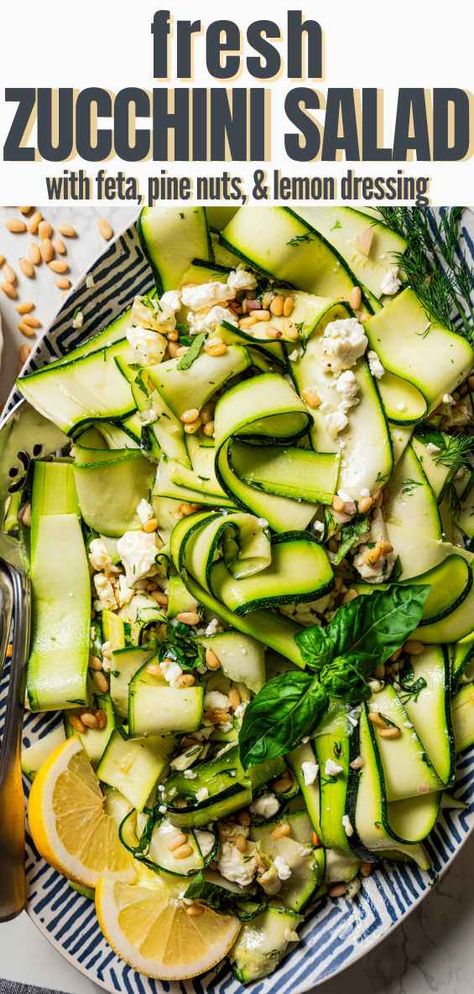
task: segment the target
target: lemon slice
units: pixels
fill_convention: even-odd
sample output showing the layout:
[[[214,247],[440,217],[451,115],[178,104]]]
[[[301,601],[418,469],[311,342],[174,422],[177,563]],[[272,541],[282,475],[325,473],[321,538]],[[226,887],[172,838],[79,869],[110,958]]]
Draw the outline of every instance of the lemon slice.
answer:
[[[99,879],[106,875],[122,879],[134,879],[135,873],[132,858],[119,840],[116,822],[104,809],[105,799],[90,762],[78,738],[73,736],[58,746],[41,767],[31,787],[28,810],[30,831],[37,850],[51,865],[80,885],[86,887],[95,887]]]
[[[98,920],[105,937],[114,951],[134,969],[152,978],[169,981],[184,980],[206,972],[226,956],[235,942],[241,926],[237,918],[219,914],[204,905],[196,906],[182,900],[190,879],[180,881],[164,875],[144,874],[141,869],[139,881],[130,883],[104,878],[99,883],[96,889],[96,909]]]

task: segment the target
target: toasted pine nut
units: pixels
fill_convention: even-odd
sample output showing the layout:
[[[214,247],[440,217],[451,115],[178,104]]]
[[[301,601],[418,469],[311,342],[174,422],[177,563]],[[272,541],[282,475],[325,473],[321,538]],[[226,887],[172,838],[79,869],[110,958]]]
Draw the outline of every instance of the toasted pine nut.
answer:
[[[169,342],[177,342],[179,338],[179,333],[176,329],[172,329],[172,330],[168,332],[166,336]]]
[[[158,590],[151,593],[151,597],[155,600],[157,604],[166,608],[168,605],[168,597],[162,590]]]
[[[91,712],[85,711],[87,712],[82,712],[80,717],[83,725],[87,728],[93,729],[97,728],[97,720],[95,715]]]
[[[5,263],[3,269],[3,274],[6,281],[10,283],[14,286],[17,284],[17,276],[14,269],[7,263]]]
[[[53,260],[48,263],[49,268],[54,272],[58,274],[64,274],[69,272],[69,267],[68,263],[64,260]],[[53,247],[51,242],[51,247],[54,252]]]
[[[186,516],[195,512],[200,509],[200,505],[195,505],[185,502],[183,502],[178,505],[178,513],[181,517]]]
[[[249,827],[251,823],[251,817],[248,811],[243,810],[237,814],[237,819],[240,825],[244,827]]]
[[[50,223],[46,220],[42,220],[38,226],[38,234],[41,240],[47,239],[51,239],[53,233],[53,229]]]
[[[28,338],[32,338],[36,337],[35,331],[30,326],[25,323],[27,322],[21,321],[17,327],[21,334]]]
[[[223,342],[210,343],[210,342],[205,344],[204,351],[211,356],[216,357],[223,355],[227,352],[227,345]]]
[[[271,834],[272,838],[276,840],[281,838],[291,836],[291,825],[287,822],[282,822],[274,828]]]
[[[283,335],[282,331],[273,326],[269,325],[265,329],[265,337],[274,340],[280,339]]]
[[[241,704],[241,696],[236,688],[231,688],[228,695],[229,696],[230,706],[233,711]]]
[[[358,509],[359,513],[364,514],[368,512],[372,506],[372,496],[367,496],[358,501]]]
[[[106,712],[101,709],[97,709],[95,713],[97,729],[100,730],[104,730],[107,724],[107,717]]]
[[[26,223],[20,218],[9,218],[4,224],[11,233],[24,233],[27,229]]]
[[[153,517],[142,526],[142,530],[147,533],[151,533],[156,531],[158,527],[158,522],[157,518]]]
[[[364,229],[356,239],[355,242],[356,246],[364,255],[369,256],[371,249],[374,236],[374,227],[369,226]]]
[[[67,254],[67,249],[65,244],[63,240],[59,238],[54,238],[52,241],[54,249],[59,255],[63,255]]]
[[[378,712],[374,711],[370,711],[368,715],[369,721],[378,728],[384,730],[390,727],[382,715]]]
[[[186,914],[190,917],[198,917],[203,915],[205,911],[204,905],[194,902],[191,904],[186,906],[185,909]]]
[[[100,235],[105,241],[109,241],[113,236],[113,231],[112,227],[107,219],[100,217],[97,223]]]
[[[277,317],[281,317],[283,313],[284,301],[284,297],[281,295],[276,295],[272,300],[270,304],[270,310],[271,314]]]
[[[247,849],[247,841],[244,835],[238,835],[235,839],[235,846],[240,853],[245,853]]]
[[[283,310],[283,317],[290,317],[294,309],[294,301],[291,296],[287,296],[284,301]]]
[[[381,729],[379,733],[382,738],[387,739],[397,739],[401,736],[401,732],[399,728],[394,726],[389,727]]]
[[[301,396],[304,402],[310,407],[314,409],[318,408],[321,404],[321,400],[316,390],[308,387],[309,388],[304,388],[301,392]]]
[[[0,284],[0,290],[8,297],[13,300],[18,299],[18,295],[17,291],[13,285],[9,282],[5,281]]]
[[[256,322],[256,319],[253,314],[243,318],[239,322],[239,327],[244,330],[251,328]]]
[[[176,358],[177,356],[179,347],[175,341],[169,341],[168,346],[168,351],[170,358]]]
[[[203,425],[203,432],[206,437],[213,437],[214,435],[215,427],[214,422],[213,420]]]
[[[31,212],[33,208],[32,206],[19,206],[18,208],[21,214],[25,216],[28,216]]]
[[[269,321],[271,317],[270,310],[264,308],[260,309],[255,309],[252,311],[252,315],[256,320],[258,322],[264,322]]]
[[[375,565],[383,555],[382,547],[382,543],[377,542],[374,547],[368,550],[364,557],[364,560],[367,565]]]
[[[370,862],[362,862],[360,866],[360,875],[365,878],[371,875],[373,867],[373,864]]]
[[[64,224],[57,227],[58,232],[62,235],[67,238],[77,238],[77,231],[72,225]]]
[[[33,311],[35,307],[34,303],[30,301],[26,301],[16,305],[17,312],[21,315],[26,315]]]
[[[89,657],[89,668],[95,671],[102,671],[102,660],[97,655],[93,655]]]
[[[380,547],[383,555],[391,553],[393,550],[393,546],[390,542],[383,540],[379,542]]]
[[[31,242],[29,247],[28,254],[30,260],[34,266],[38,266],[42,261],[40,249],[39,245],[35,242]]]
[[[161,669],[158,663],[149,662],[146,668],[147,673],[153,676],[159,677],[163,676],[162,675]]]
[[[349,295],[349,304],[355,311],[359,309],[361,305],[361,291],[359,286],[354,286]]]
[[[180,612],[177,616],[177,620],[182,623],[191,626],[198,624],[200,620],[200,616],[197,612],[189,611]]]
[[[32,234],[37,235],[39,225],[42,219],[42,215],[40,211],[35,211],[31,217],[28,224],[28,231]]]
[[[199,416],[199,411],[196,407],[191,409],[188,409],[183,412],[180,417],[181,422],[185,424],[194,422]]]
[[[181,860],[187,858],[193,854],[193,849],[189,842],[178,847],[174,851],[174,855],[176,859]]]
[[[50,239],[43,239],[40,245],[40,252],[43,262],[48,263],[52,261],[54,257],[54,249],[52,243]]]
[[[104,693],[108,692],[109,686],[109,682],[107,677],[104,673],[100,671],[93,672],[92,678],[94,685],[99,692]]]
[[[199,418],[194,421],[190,423],[184,425],[184,429],[185,433],[189,434],[193,434],[197,432],[201,426],[201,422]]]
[[[86,730],[86,727],[82,720],[80,716],[76,714],[70,714],[69,718],[69,722],[72,728],[79,733],[83,734]]]
[[[342,883],[332,885],[328,888],[327,893],[329,897],[335,898],[343,896],[346,892],[347,888],[346,884]]]
[[[65,277],[62,277],[56,281],[56,285],[59,289],[64,290],[69,290],[71,287],[71,280]]]
[[[188,838],[186,834],[181,832],[174,837],[168,845],[168,850],[172,852],[184,845],[188,843]]]
[[[30,278],[34,278],[35,274],[35,268],[31,261],[25,257],[19,260],[19,265],[22,271],[26,277]]]
[[[408,654],[413,655],[418,655],[422,653],[425,649],[424,644],[415,640],[405,642],[404,649]]]
[[[22,366],[25,364],[31,352],[31,348],[26,345],[21,345],[18,351],[19,360]]]
[[[211,670],[215,670],[220,669],[221,665],[220,661],[212,649],[208,647],[205,653],[205,660],[207,668]]]
[[[335,511],[339,513],[343,513],[345,506],[344,502],[341,497],[336,494],[333,498],[332,503],[332,507]]]
[[[278,793],[286,793],[293,785],[293,781],[288,775],[284,775],[274,781],[272,785],[274,790]]]
[[[212,724],[227,724],[230,719],[229,713],[220,709],[213,709],[215,710],[210,710],[204,713],[204,720]]]
[[[27,314],[24,318],[24,323],[30,327],[30,328],[37,329],[41,328],[41,322],[35,317]]]
[[[179,688],[183,688],[193,686],[195,685],[195,677],[190,673],[183,673],[178,677],[177,684]]]
[[[7,659],[11,659],[13,654],[13,644],[10,642],[7,647],[6,657]]]

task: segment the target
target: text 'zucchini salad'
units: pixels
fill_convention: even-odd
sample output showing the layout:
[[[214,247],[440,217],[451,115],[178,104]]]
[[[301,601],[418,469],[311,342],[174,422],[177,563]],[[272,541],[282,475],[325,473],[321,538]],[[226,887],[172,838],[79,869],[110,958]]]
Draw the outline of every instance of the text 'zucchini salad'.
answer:
[[[456,753],[474,744],[473,521],[472,431],[474,390],[470,272],[457,253],[462,211],[454,209],[435,218],[417,209],[394,208],[372,213],[346,208],[143,209],[138,227],[157,285],[108,326],[64,357],[18,379],[20,392],[56,433],[54,451],[38,444],[23,486],[13,481],[3,528],[22,535],[29,552],[35,609],[26,696],[32,712],[63,711],[64,724],[23,751],[23,768],[32,781],[28,821],[38,852],[95,901],[100,928],[116,953],[142,974],[171,981],[203,974],[227,956],[238,979],[246,984],[269,974],[295,942],[304,919],[326,896],[352,898],[379,860],[412,860],[423,870],[430,868],[423,842],[452,796]]]

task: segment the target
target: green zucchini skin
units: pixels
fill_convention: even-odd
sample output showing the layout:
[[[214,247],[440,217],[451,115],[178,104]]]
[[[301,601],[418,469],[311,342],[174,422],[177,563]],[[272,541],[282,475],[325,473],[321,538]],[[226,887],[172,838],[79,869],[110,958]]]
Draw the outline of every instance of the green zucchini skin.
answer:
[[[212,246],[208,229],[205,209],[197,207],[180,209],[176,208],[151,208],[142,208],[137,224],[137,228],[142,247],[154,273],[158,293],[177,288],[185,281],[186,272],[196,257],[212,262]]]

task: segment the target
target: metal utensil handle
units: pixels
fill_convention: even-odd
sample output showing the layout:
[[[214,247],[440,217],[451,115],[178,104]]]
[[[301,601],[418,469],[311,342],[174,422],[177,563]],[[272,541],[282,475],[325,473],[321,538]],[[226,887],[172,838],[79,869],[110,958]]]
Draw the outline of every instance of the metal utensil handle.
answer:
[[[6,707],[6,714],[0,751],[0,921],[6,921],[18,915],[25,908],[26,894],[24,863],[24,801],[21,776],[21,737],[26,665],[29,647],[31,608],[31,594],[29,578],[4,562],[0,561],[6,581],[2,585],[2,615],[0,637],[0,660],[4,663],[13,617],[13,629],[11,667]]]

